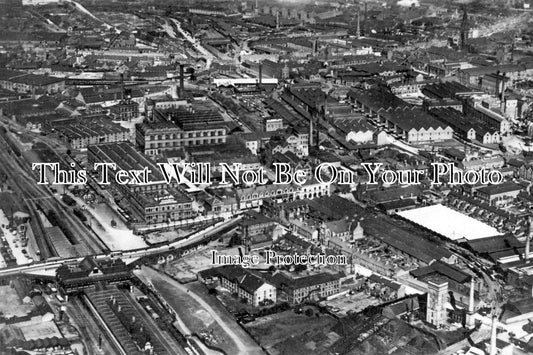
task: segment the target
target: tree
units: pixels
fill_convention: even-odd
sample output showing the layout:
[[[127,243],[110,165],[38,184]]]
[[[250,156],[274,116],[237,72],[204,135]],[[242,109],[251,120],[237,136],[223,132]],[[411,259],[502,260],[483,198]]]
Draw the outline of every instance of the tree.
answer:
[[[307,268],[307,266],[306,265],[299,264],[295,266],[294,270],[297,274],[298,273],[305,271]]]
[[[110,223],[110,224],[113,228],[117,226],[117,222],[113,219],[115,218],[113,218]]]
[[[309,309],[306,309],[305,314],[306,316],[311,317],[312,317],[314,313],[312,309],[311,308],[307,308]]]

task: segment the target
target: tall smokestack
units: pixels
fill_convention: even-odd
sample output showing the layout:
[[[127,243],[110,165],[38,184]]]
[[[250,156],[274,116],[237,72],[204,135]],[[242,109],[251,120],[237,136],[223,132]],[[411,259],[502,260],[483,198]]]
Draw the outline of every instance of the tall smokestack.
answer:
[[[313,118],[311,115],[310,119],[310,123],[309,138],[309,147],[312,147],[314,143],[313,142],[314,138],[313,123]]]
[[[121,92],[121,101],[124,101],[124,94],[125,90],[124,83],[124,74],[122,73],[120,73]]]
[[[524,257],[527,263],[528,259],[529,261],[530,251],[530,243],[533,236],[533,217],[529,215],[528,220],[528,233],[526,238],[525,253]]]
[[[492,318],[491,336],[490,341],[490,347],[489,354],[492,355],[496,355],[497,351],[496,346],[497,324],[497,318],[495,314],[494,314]]]
[[[506,75],[504,72],[502,75],[500,92],[501,110],[501,111],[505,116],[505,87]]]
[[[474,306],[475,302],[474,295],[474,285],[475,287],[474,277],[471,277],[470,287],[469,300],[468,308],[467,321],[467,327],[471,328],[475,325],[474,318]]]
[[[258,77],[259,81],[259,85],[262,85],[262,67],[263,67],[262,63],[259,63],[258,71],[259,79]]]
[[[319,147],[320,139],[320,118],[317,114],[316,121],[316,129],[315,127],[316,135],[316,141],[314,142],[316,147]]]
[[[183,97],[184,89],[184,64],[180,64],[180,68],[179,91],[179,95],[181,99]]]

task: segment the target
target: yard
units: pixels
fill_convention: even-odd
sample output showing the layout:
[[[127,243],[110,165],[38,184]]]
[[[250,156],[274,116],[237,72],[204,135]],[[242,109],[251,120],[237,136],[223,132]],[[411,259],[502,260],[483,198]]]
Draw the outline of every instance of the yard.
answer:
[[[346,315],[348,312],[353,313],[357,313],[368,307],[380,304],[382,301],[363,292],[358,292],[352,295],[347,294],[334,299],[330,300],[324,302],[326,306],[330,306],[339,309],[338,314],[341,315]]]
[[[292,355],[313,353],[314,354],[327,353],[327,348],[337,340],[340,336],[330,330],[337,322],[333,317],[323,314],[308,316],[305,313],[297,314],[293,311],[286,311],[284,312],[262,317],[255,321],[245,326],[260,345],[267,349],[270,354],[283,354]]]
[[[6,317],[15,316],[24,316],[31,311],[34,307],[32,303],[23,304],[20,300],[18,295],[14,288],[12,288],[8,285],[3,285],[5,286],[0,286],[0,313]]]
[[[212,248],[207,248],[190,254],[166,264],[163,266],[163,270],[177,279],[181,282],[188,282],[197,280],[196,275],[199,271],[201,271],[218,266],[213,264],[212,250],[216,249],[218,254],[225,255],[238,255],[238,251],[237,248],[221,249],[217,247],[218,242],[212,242]]]

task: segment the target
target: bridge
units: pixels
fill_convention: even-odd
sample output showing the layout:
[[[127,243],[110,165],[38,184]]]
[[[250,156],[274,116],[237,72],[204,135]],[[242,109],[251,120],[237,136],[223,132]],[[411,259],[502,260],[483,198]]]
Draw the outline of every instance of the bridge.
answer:
[[[102,254],[96,254],[92,256],[97,260],[100,259],[105,259],[110,257],[123,259],[126,263],[130,263],[142,257],[156,255],[177,249],[186,247],[202,241],[229,227],[236,225],[243,215],[239,215],[227,220],[221,221],[202,230],[195,232],[183,239],[161,245],[153,246],[125,251],[114,251]],[[81,257],[67,258],[60,258],[56,257],[50,258],[43,262],[36,262],[31,264],[1,269],[0,270],[0,277],[14,276],[23,274],[27,275],[44,276],[55,276],[56,269],[61,265],[65,263],[73,263],[82,261],[86,256]]]

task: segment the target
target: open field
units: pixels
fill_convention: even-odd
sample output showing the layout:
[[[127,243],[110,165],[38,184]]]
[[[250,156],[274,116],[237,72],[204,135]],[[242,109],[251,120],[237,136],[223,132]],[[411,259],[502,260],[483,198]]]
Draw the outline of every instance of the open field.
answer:
[[[338,339],[338,335],[329,330],[338,322],[330,316],[322,314],[318,317],[315,315],[309,317],[304,314],[297,314],[292,311],[287,311],[275,314],[260,318],[253,322],[246,325],[246,327],[255,339],[271,354],[284,354],[288,355],[307,354],[311,353],[316,354],[327,353],[327,349],[332,343]],[[305,327],[301,326],[305,323]]]

